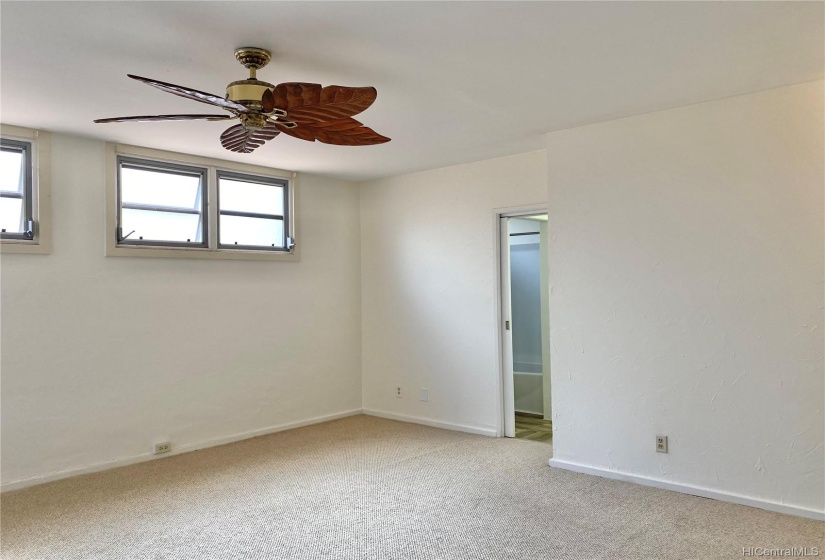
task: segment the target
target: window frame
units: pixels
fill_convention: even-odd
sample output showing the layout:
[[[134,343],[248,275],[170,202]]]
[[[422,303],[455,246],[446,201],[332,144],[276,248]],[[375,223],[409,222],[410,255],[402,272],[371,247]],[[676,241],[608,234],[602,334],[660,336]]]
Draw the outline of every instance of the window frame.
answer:
[[[117,178],[116,182],[117,210],[116,234],[118,246],[128,245],[154,247],[209,248],[208,191],[208,169],[200,166],[193,166],[176,163],[164,162],[122,155],[117,155]],[[200,179],[199,189],[200,205],[200,212],[196,212],[201,218],[201,242],[180,242],[172,241],[132,239],[127,236],[123,238],[122,217],[123,209],[151,210],[177,213],[196,214],[192,210],[184,208],[176,208],[169,206],[159,205],[151,206],[126,203],[126,207],[122,201],[121,172],[124,164],[128,167],[149,170],[154,170],[189,176],[197,175]]]
[[[217,232],[217,246],[222,249],[261,250],[271,252],[288,252],[292,241],[290,234],[290,215],[289,208],[290,194],[289,181],[282,178],[268,177],[219,168],[216,172],[216,191],[217,219],[215,225]],[[284,215],[222,210],[220,200],[220,182],[222,178],[272,186],[279,186],[283,188],[283,203]],[[270,219],[280,219],[283,223],[283,246],[271,247],[248,245],[225,245],[220,243],[220,219],[222,215]]]
[[[297,173],[247,164],[140,147],[107,143],[106,148],[107,169],[105,255],[110,256],[252,260],[300,261],[299,245],[294,242],[298,235],[298,221],[299,178]],[[207,242],[205,246],[186,243],[144,241],[140,243],[121,243],[117,238],[120,210],[118,177],[120,168],[120,158],[142,160],[153,165],[160,165],[204,168],[206,173],[204,224]],[[223,246],[219,244],[219,218],[218,179],[219,173],[243,175],[257,179],[283,182],[286,186],[285,195],[285,213],[288,220],[285,224],[285,237],[293,244],[283,248],[271,248],[255,246]]]
[[[32,161],[33,143],[5,137],[0,137],[0,150],[18,152],[22,154],[23,174],[23,181],[22,192],[12,195],[0,190],[0,197],[18,199],[22,200],[23,221],[28,223],[30,229],[24,231],[20,233],[12,233],[0,230],[0,239],[10,240],[33,241],[36,228],[33,213],[33,168]]]
[[[1,124],[0,135],[3,144],[23,149],[25,163],[25,182],[22,195],[24,203],[24,219],[31,222],[31,238],[23,234],[0,232],[0,253],[14,253],[47,254],[51,253],[50,154],[50,133],[16,126]]]

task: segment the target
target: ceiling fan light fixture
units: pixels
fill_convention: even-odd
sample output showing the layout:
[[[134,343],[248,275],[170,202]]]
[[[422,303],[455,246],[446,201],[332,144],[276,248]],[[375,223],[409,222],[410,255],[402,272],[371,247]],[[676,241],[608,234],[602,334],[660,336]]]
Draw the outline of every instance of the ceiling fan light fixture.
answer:
[[[241,125],[247,130],[252,131],[259,130],[265,127],[269,120],[264,115],[257,113],[246,113],[240,115]]]

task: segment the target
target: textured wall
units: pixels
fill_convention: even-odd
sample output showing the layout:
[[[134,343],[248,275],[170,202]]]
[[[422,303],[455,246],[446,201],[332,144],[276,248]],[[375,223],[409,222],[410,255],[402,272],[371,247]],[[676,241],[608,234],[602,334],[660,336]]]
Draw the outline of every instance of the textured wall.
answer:
[[[51,255],[3,255],[2,269],[2,483],[149,453],[154,442],[168,440],[178,447],[338,412],[360,408],[360,263],[358,190],[348,182],[302,175],[299,219],[301,262],[231,261],[104,257],[104,145],[100,142],[54,134],[52,141],[54,251]]]
[[[547,196],[545,154],[540,151],[363,183],[361,195],[362,253],[363,403],[368,408],[496,432],[499,420],[499,364],[496,325],[497,296],[495,286],[498,273],[495,250],[497,239],[494,208],[543,203]],[[429,402],[418,401],[418,389],[429,388]],[[395,397],[395,385],[406,388],[406,397],[399,399]]]
[[[823,330],[823,238],[823,82],[815,82],[548,134],[552,372],[553,389],[554,459],[698,486],[821,511],[825,508]],[[654,453],[654,434],[670,436],[670,454]]]

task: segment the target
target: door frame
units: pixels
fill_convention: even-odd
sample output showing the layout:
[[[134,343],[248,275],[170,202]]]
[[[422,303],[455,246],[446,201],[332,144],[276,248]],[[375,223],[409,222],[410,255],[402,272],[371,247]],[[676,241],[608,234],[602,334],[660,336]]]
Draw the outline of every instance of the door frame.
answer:
[[[498,393],[497,398],[498,406],[497,437],[514,437],[506,435],[507,425],[507,419],[515,417],[513,382],[513,375],[507,375],[507,368],[505,364],[505,338],[508,334],[505,328],[505,321],[512,318],[504,316],[505,304],[504,305],[505,290],[509,290],[509,282],[505,281],[505,271],[508,279],[510,270],[504,271],[503,257],[508,257],[509,262],[509,244],[503,245],[503,239],[509,239],[509,235],[505,237],[503,225],[505,219],[536,214],[548,213],[548,205],[544,203],[494,209],[492,228],[495,240],[495,252],[494,271],[496,300],[495,323],[496,327],[497,349]]]

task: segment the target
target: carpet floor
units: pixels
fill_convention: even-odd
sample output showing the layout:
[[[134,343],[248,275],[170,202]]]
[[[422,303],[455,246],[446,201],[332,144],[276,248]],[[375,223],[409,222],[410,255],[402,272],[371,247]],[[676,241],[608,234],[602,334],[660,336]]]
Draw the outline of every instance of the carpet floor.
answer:
[[[362,415],[2,494],[2,558],[50,560],[108,559],[153,560],[320,559],[691,559],[742,558],[743,547],[823,547],[825,523],[551,468],[547,464],[550,447],[536,442],[485,437],[364,416]]]

